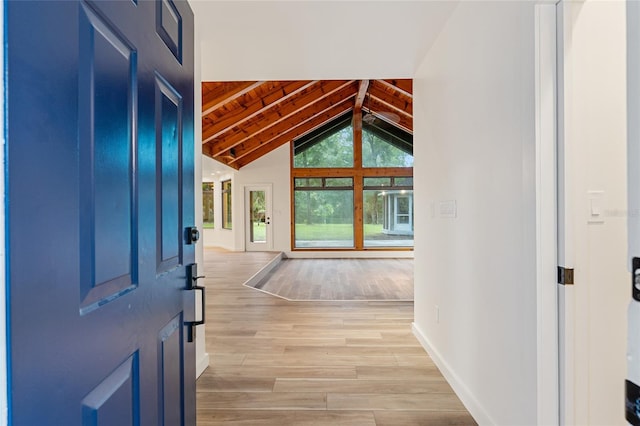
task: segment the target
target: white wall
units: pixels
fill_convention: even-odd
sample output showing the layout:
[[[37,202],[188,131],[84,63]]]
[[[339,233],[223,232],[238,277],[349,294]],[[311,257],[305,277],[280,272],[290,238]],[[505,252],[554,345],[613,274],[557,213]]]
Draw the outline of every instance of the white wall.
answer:
[[[575,315],[568,327],[573,328],[574,358],[567,360],[566,365],[573,369],[575,400],[572,416],[575,424],[624,424],[624,381],[626,373],[626,311],[630,296],[627,266],[626,208],[626,43],[625,6],[623,1],[588,1],[565,3],[565,138],[571,172],[568,177],[573,214],[569,218],[575,267],[575,284],[565,295],[574,306]],[[599,217],[591,216],[590,201],[594,196],[601,211]]]
[[[517,425],[537,424],[536,365],[535,189],[534,66],[534,6],[530,2],[467,2],[459,5],[425,59],[414,81],[415,194],[416,210],[424,212],[415,227],[415,333],[434,358],[471,413],[480,424]],[[457,209],[456,218],[445,218],[439,203],[455,200]]]
[[[289,144],[285,144],[259,159],[244,167],[240,171],[226,172],[203,177],[204,181],[214,181],[214,217],[215,229],[204,229],[204,245],[210,247],[220,247],[234,251],[244,251],[245,247],[244,208],[244,186],[255,184],[272,184],[273,212],[272,220],[273,246],[274,251],[290,251],[290,183],[290,175]],[[221,197],[222,190],[220,181],[232,179],[232,230],[221,229],[222,218]],[[214,162],[210,158],[203,157],[203,162]]]
[[[233,203],[235,247],[241,250],[245,248],[245,229],[244,225],[245,207],[244,186],[254,184],[272,184],[272,221],[273,251],[289,251],[291,244],[291,215],[290,188],[291,184],[290,171],[290,144],[285,144],[246,166],[236,173],[233,188]]]
[[[204,247],[217,247],[233,251],[243,250],[239,247],[235,246],[235,234],[237,226],[235,217],[232,216],[232,230],[222,228],[222,181],[232,180],[232,191],[234,191],[235,183],[234,179],[235,173],[222,173],[209,177],[203,177],[203,181],[214,182],[214,228],[210,229],[203,229],[203,243]],[[202,157],[202,161],[215,161],[205,157]]]

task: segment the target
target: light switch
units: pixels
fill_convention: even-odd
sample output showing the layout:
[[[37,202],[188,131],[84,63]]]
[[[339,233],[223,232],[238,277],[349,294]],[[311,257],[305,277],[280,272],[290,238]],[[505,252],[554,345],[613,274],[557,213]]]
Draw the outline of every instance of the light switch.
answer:
[[[604,212],[605,202],[604,195],[605,195],[604,191],[598,190],[592,190],[588,192],[588,223],[593,224],[600,223],[604,223]]]
[[[601,204],[601,200],[597,198],[595,198],[590,200],[590,213],[592,217],[599,217],[601,214],[602,208]]]

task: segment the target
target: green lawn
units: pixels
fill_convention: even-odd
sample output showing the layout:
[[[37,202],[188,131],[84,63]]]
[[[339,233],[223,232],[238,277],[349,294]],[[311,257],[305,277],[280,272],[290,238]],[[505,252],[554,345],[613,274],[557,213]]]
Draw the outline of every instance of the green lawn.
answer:
[[[296,240],[314,241],[333,240],[351,240],[353,237],[353,224],[314,224],[310,225],[302,224],[296,224],[295,228]],[[365,235],[382,234],[382,224],[365,224],[364,229]]]
[[[262,242],[266,241],[266,226],[264,223],[260,222],[253,222],[253,241],[256,242]]]

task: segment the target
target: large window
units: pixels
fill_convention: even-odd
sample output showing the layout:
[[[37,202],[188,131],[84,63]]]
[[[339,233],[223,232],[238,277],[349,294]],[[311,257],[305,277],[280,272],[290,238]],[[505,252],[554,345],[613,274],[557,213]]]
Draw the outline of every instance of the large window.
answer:
[[[294,163],[294,168],[351,168],[354,164],[353,133],[349,118],[347,117],[332,125],[321,129],[309,135],[298,143],[295,148]]]
[[[353,192],[353,178],[297,178],[294,182],[295,216],[295,247],[302,248],[325,247],[354,247]]]
[[[372,178],[364,177],[364,206],[363,211],[364,233],[364,247],[413,247],[413,179],[409,177],[378,177]]]
[[[292,229],[294,249],[346,248],[359,249],[394,248],[411,248],[413,244],[413,171],[412,136],[380,120],[361,122],[362,132],[354,132],[353,116],[349,113],[304,136],[293,142],[292,178],[294,221]]]
[[[232,203],[231,188],[232,184],[231,180],[222,181],[222,229],[232,229]]]
[[[203,214],[203,228],[214,228],[214,182],[203,182],[202,185]]]
[[[396,135],[400,131],[394,130],[390,130],[390,125],[384,126],[388,131],[383,130],[379,127],[365,124],[363,127],[362,138],[362,149],[363,167],[413,167],[412,144],[409,144]]]

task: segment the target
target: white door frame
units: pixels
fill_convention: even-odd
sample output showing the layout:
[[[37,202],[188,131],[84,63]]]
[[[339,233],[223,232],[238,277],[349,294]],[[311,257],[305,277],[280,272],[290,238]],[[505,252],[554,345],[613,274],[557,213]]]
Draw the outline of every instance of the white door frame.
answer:
[[[244,230],[245,251],[269,251],[273,250],[273,225],[272,202],[272,184],[249,184],[244,186],[244,211],[243,215],[244,219]],[[265,243],[255,243],[251,241],[251,232],[250,201],[249,196],[252,191],[265,191],[265,219],[264,223],[265,227]]]
[[[575,262],[573,228],[571,220],[574,216],[572,195],[574,192],[571,186],[572,167],[571,166],[572,150],[566,134],[565,118],[568,106],[565,102],[566,92],[569,88],[565,83],[564,78],[571,68],[571,62],[565,60],[565,22],[568,18],[564,12],[565,5],[562,0],[556,4],[557,52],[557,113],[558,119],[557,128],[558,218],[557,236],[558,242],[557,265],[574,270]],[[574,335],[573,318],[575,318],[574,307],[573,285],[558,286],[558,346],[559,420],[560,424],[574,424],[574,396],[573,383]]]
[[[536,168],[536,245],[537,321],[537,424],[554,425],[559,423],[559,385],[558,376],[559,356],[558,333],[557,254],[558,245],[557,232],[558,209],[557,202],[557,116],[556,11],[556,4],[536,4],[535,9],[535,86]]]

